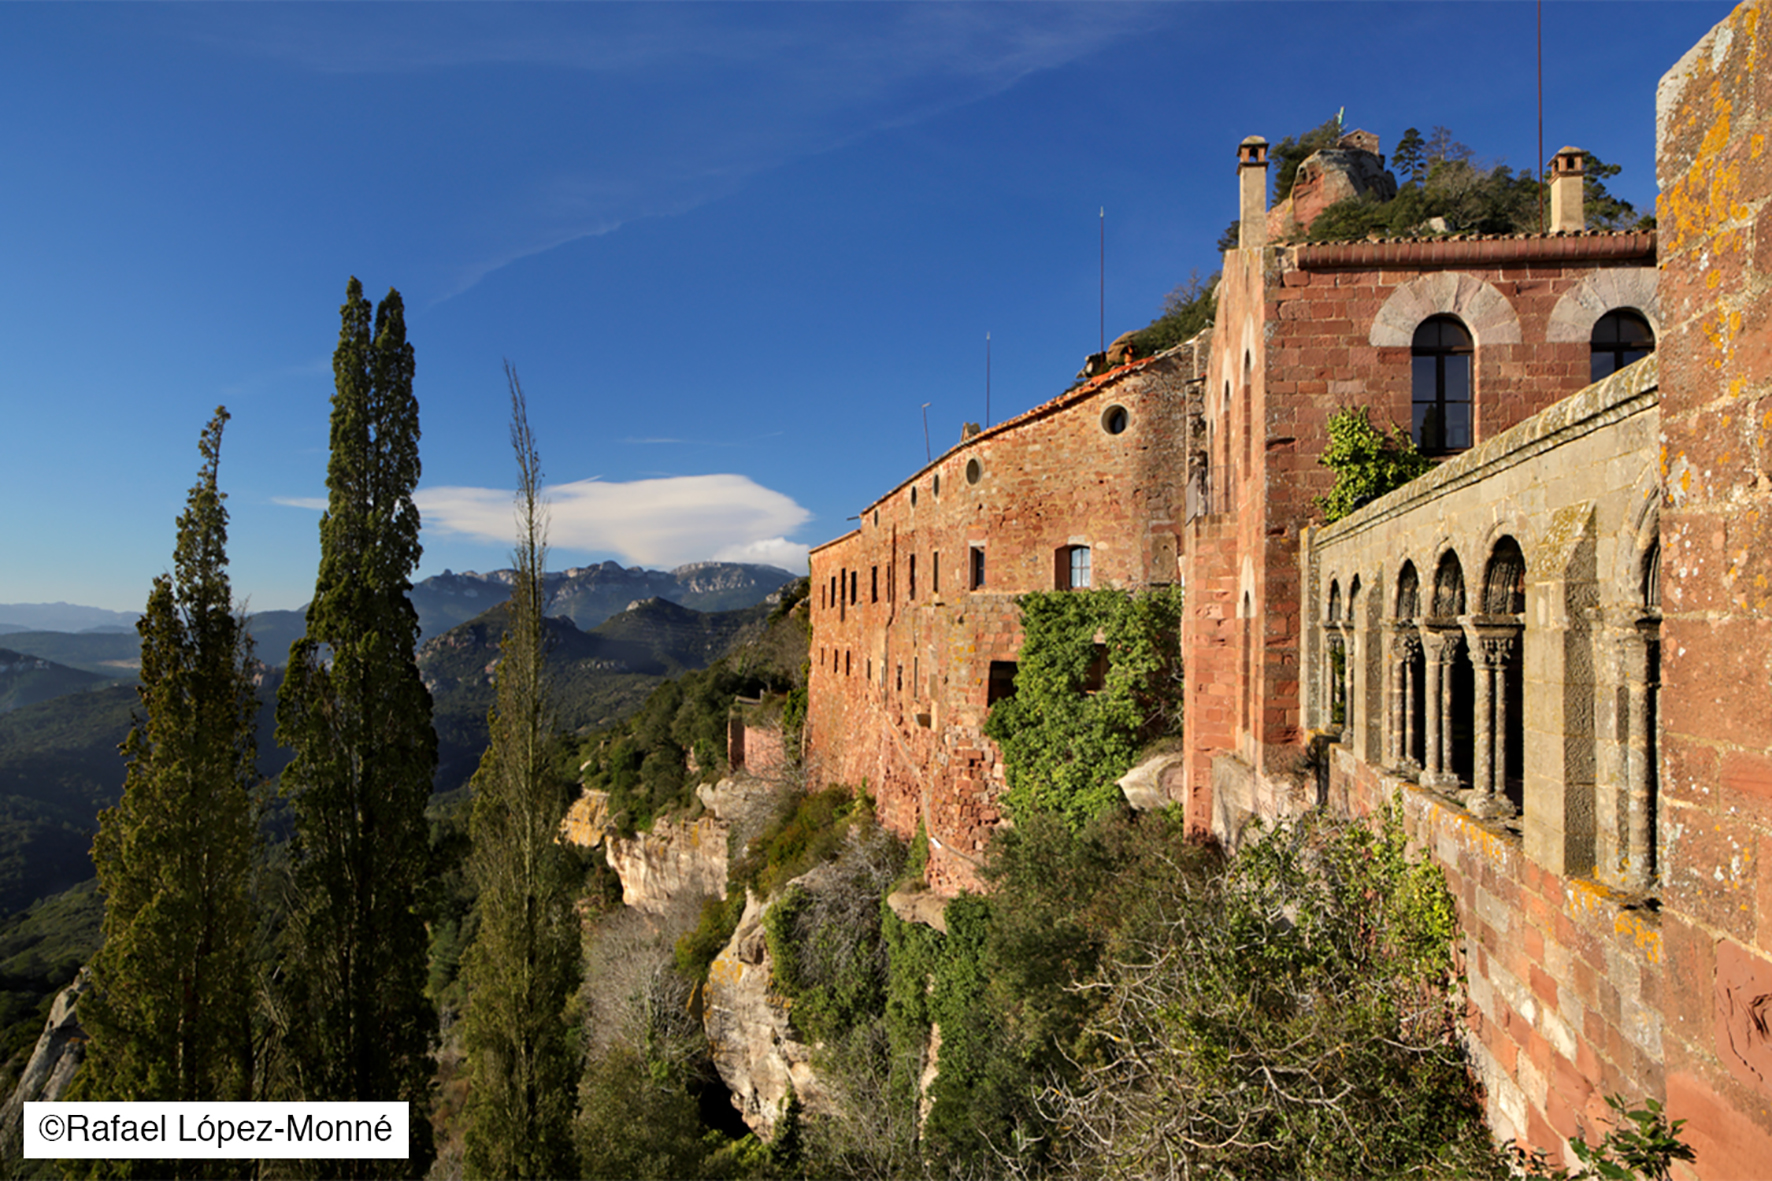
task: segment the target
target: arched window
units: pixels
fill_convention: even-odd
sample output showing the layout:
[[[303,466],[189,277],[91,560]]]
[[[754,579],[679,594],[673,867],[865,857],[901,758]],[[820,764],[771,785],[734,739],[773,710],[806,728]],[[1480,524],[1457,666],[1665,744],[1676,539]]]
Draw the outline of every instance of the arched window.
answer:
[[[1434,316],[1423,322],[1415,332],[1412,347],[1412,429],[1416,444],[1425,452],[1439,455],[1471,447],[1472,339],[1462,324],[1452,316]]]
[[[1461,563],[1454,551],[1448,550],[1441,558],[1435,573],[1431,613],[1434,617],[1449,617],[1465,614],[1465,589]]]
[[[1655,351],[1654,332],[1644,316],[1632,309],[1618,309],[1605,314],[1595,323],[1591,339],[1591,357],[1590,380],[1596,382]]]
[[[1419,579],[1412,561],[1405,560],[1398,576],[1398,586],[1396,604],[1396,619],[1405,621],[1412,620],[1419,615]]]
[[[1523,554],[1516,540],[1510,536],[1504,536],[1496,543],[1485,575],[1482,612],[1489,615],[1517,614],[1524,612],[1524,589],[1526,568]]]

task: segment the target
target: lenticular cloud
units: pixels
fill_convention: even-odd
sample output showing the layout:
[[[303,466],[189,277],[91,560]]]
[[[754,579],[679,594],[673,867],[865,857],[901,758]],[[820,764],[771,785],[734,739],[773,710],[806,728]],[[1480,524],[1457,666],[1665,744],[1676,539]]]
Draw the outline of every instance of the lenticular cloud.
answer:
[[[712,557],[804,568],[806,547],[784,539],[811,518],[810,512],[788,497],[735,473],[615,482],[587,479],[544,488],[549,508],[549,544],[558,549],[617,553],[632,563],[663,568]],[[421,488],[415,497],[426,529],[507,545],[516,536],[512,493],[506,490],[468,487]]]

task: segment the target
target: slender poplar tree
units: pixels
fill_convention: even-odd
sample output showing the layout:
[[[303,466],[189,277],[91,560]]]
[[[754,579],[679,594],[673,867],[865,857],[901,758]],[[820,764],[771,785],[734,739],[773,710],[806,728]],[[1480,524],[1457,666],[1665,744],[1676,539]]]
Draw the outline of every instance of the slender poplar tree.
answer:
[[[226,512],[216,479],[226,410],[219,407],[201,437],[202,467],[178,521],[173,573],[156,577],[138,628],[141,638],[141,708],[121,749],[128,762],[122,800],[102,814],[92,854],[105,901],[104,943],[93,963],[93,989],[81,1003],[81,1019],[91,1037],[76,1091],[79,1098],[99,1100],[227,1101],[253,1098],[252,1009],[254,976],[251,950],[257,924],[252,897],[259,808],[255,742],[256,704],[251,641],[233,604],[226,566]],[[153,1175],[202,1169],[202,1162],[117,1162],[120,1171],[137,1164]]]
[[[511,401],[511,439],[517,462],[515,578],[496,676],[496,700],[490,715],[490,742],[472,782],[470,874],[478,890],[478,928],[463,965],[468,995],[465,1036],[470,1065],[466,1165],[469,1176],[508,1178],[577,1175],[571,1128],[575,1105],[578,1034],[564,1011],[580,980],[580,926],[574,907],[578,874],[558,835],[569,802],[566,786],[556,770],[556,745],[545,665],[544,588],[547,512],[539,497],[540,464],[520,382],[507,362],[506,373]]]
[[[381,1100],[410,1102],[411,1157],[406,1161],[333,1161],[319,1166],[346,1175],[426,1172],[432,1156],[429,1098],[436,1014],[425,994],[428,936],[418,907],[430,867],[426,808],[437,758],[431,699],[414,660],[420,625],[408,591],[421,553],[419,513],[411,497],[420,475],[418,406],[413,394],[414,354],[406,340],[401,297],[392,289],[370,318],[370,305],[355,277],[349,283],[334,366],[327,510],[320,521],[321,561],[304,637],[293,646],[278,703],[278,741],[294,752],[281,780],[296,817],[292,851],[293,897],[282,939],[282,979],[275,1013],[287,1075],[278,1090],[308,1100]]]

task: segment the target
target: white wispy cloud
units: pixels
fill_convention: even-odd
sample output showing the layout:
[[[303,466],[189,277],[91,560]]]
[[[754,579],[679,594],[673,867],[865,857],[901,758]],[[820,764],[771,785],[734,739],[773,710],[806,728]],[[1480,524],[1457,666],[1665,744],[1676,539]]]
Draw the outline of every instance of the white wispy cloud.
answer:
[[[532,119],[518,109],[506,118],[512,143],[522,143],[530,128],[549,128],[552,150],[514,153],[470,137],[456,145],[471,174],[498,178],[445,197],[449,240],[431,253],[439,265],[428,303],[446,301],[510,264],[644,220],[677,216],[730,194],[760,174],[1001,93],[1028,76],[1083,59],[1171,20],[1167,6],[1072,4],[394,6],[390,8],[324,6],[209,8],[186,18],[186,36],[229,54],[273,60],[316,73],[456,78],[524,70],[549,79]],[[583,120],[560,122],[561,109],[582,111]]]
[[[667,567],[715,556],[723,559],[766,562],[796,570],[805,569],[807,547],[784,540],[812,516],[791,498],[734,473],[614,482],[583,480],[547,486],[550,546],[560,549],[619,554],[629,563]],[[516,535],[512,492],[504,489],[447,486],[421,489],[415,496],[426,530],[508,545]]]
[[[289,497],[275,496],[271,498],[273,503],[284,506],[316,511],[323,511],[327,509],[329,502],[326,497]]]

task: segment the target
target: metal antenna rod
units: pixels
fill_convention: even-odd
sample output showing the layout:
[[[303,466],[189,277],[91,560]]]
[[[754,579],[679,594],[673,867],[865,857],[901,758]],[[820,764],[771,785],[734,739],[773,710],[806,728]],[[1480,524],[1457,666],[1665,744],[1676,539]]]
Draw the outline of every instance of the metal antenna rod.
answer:
[[[985,425],[988,430],[991,424],[990,399],[991,375],[991,341],[990,334],[987,330],[986,339],[987,350],[986,361],[986,420]]]
[[[1100,212],[1100,318],[1098,351],[1105,352],[1105,205]]]
[[[926,462],[932,462],[932,451],[930,445],[927,418],[927,409],[930,403],[924,402],[922,406],[923,427],[925,436],[926,448]]]
[[[1543,0],[1537,0],[1537,70],[1538,116],[1537,187],[1538,191],[1539,233],[1547,232],[1544,204],[1544,178],[1543,125],[1544,117],[1542,52],[1543,42]]]

